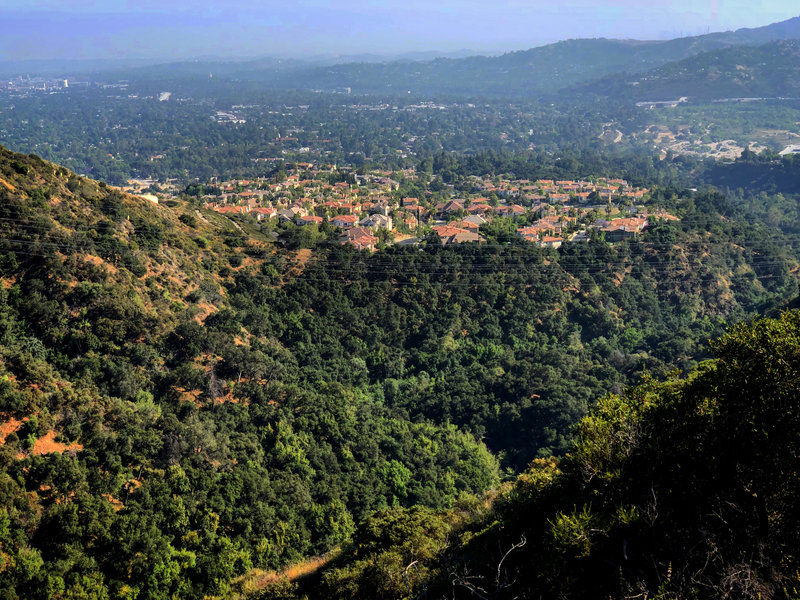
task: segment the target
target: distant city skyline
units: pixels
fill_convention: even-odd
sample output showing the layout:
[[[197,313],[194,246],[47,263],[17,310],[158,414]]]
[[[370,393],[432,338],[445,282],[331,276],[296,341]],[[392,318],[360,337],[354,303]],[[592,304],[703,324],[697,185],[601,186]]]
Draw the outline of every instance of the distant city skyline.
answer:
[[[651,0],[644,6],[637,0],[564,0],[557,6],[553,2],[513,0],[438,0],[344,0],[334,3],[317,0],[299,0],[295,3],[236,0],[221,2],[178,0],[0,0],[0,60],[87,59],[138,58],[167,61],[204,56],[235,57],[258,56],[303,57],[327,54],[368,54],[393,55],[418,51],[452,52],[465,49],[491,54],[525,49],[569,38],[590,37],[664,39],[746,27],[758,27],[800,15],[800,3],[796,0]]]

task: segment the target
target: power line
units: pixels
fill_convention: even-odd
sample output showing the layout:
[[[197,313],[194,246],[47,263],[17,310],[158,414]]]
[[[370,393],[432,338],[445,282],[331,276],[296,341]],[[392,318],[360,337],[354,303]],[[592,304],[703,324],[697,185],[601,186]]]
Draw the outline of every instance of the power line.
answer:
[[[740,240],[719,239],[713,234],[706,239],[672,242],[638,240],[609,246],[609,251],[615,255],[613,260],[604,260],[600,257],[594,257],[592,262],[573,263],[573,257],[560,253],[560,260],[545,265],[548,254],[535,256],[536,262],[524,263],[531,246],[481,245],[481,249],[502,249],[506,256],[486,256],[484,262],[463,262],[463,254],[440,255],[448,260],[433,261],[441,247],[428,248],[427,260],[401,263],[402,255],[396,255],[398,260],[387,260],[386,255],[379,260],[358,255],[351,259],[313,258],[306,267],[319,267],[331,275],[355,275],[367,277],[389,276],[449,277],[476,276],[501,273],[516,276],[547,272],[552,263],[553,269],[572,276],[605,274],[618,275],[621,270],[636,269],[637,274],[657,277],[663,282],[677,282],[686,279],[675,274],[688,266],[703,267],[693,252],[706,252],[711,245],[720,244],[729,249],[742,250],[734,265],[711,265],[711,267],[726,266],[730,268],[746,266],[752,269],[766,270],[776,267],[788,268],[790,260],[757,254],[760,247],[780,244],[793,250],[800,244],[800,234],[786,235],[774,240]],[[0,242],[23,247],[8,250],[24,256],[50,257],[46,250],[73,252],[80,251],[104,253],[108,251],[90,239],[63,240],[39,239],[24,239],[17,237],[0,237]],[[5,217],[0,217],[0,224],[11,224],[15,234],[29,234],[33,236],[58,230],[63,224]],[[647,262],[647,258],[659,259],[658,249],[690,252],[677,258],[676,264]],[[436,281],[414,282],[390,280],[393,285],[452,285],[475,286],[484,284],[474,281],[461,283]],[[117,255],[106,259],[113,266],[140,265],[139,260]],[[74,227],[64,230],[71,235],[78,233],[96,233],[99,229],[89,226]],[[734,257],[717,255],[714,260],[725,263]],[[758,279],[775,278],[783,275],[763,273]],[[721,275],[712,275],[703,281],[719,280]],[[744,256],[748,249],[751,255]]]

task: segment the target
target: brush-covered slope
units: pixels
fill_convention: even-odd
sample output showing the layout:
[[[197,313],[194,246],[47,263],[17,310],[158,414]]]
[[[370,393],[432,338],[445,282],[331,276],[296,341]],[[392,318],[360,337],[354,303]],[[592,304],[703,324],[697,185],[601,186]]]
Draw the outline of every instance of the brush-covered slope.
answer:
[[[272,251],[227,220],[184,205],[158,206],[77,176],[40,159],[0,150],[0,537],[0,598],[198,598],[227,591],[230,579],[254,566],[275,568],[292,558],[325,551],[349,536],[354,523],[373,510],[393,504],[449,505],[458,494],[487,488],[496,482],[496,461],[474,438],[451,427],[409,422],[361,389],[327,380],[300,387],[297,361],[266,326],[254,334],[235,323],[227,292],[239,271],[257,268]]]

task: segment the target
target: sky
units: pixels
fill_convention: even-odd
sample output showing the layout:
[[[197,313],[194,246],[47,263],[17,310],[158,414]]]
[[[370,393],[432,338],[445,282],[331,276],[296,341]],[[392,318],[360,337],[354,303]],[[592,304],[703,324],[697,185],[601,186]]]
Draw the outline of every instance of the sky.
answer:
[[[272,56],[289,57],[365,53],[385,55],[430,50],[449,52],[465,49],[491,54],[524,49],[564,39],[584,37],[662,39],[747,27],[758,27],[800,15],[800,0],[343,0],[332,1],[312,0],[35,0],[0,0],[0,60],[130,58],[166,60],[213,56],[224,57]]]

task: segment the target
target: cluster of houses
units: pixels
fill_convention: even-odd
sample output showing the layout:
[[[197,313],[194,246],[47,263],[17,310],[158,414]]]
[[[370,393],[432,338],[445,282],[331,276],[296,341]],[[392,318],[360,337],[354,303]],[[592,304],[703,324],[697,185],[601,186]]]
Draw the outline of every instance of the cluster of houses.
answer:
[[[526,240],[536,243],[542,247],[559,248],[565,241],[574,242],[588,241],[591,237],[590,232],[595,231],[602,235],[606,241],[613,242],[634,238],[648,225],[647,216],[624,217],[608,220],[598,218],[584,227],[572,232],[566,238],[562,234],[579,220],[576,216],[544,216],[532,225],[522,227],[517,229],[518,234]],[[656,217],[675,219],[672,215],[664,214],[655,214]]]
[[[618,241],[636,237],[648,224],[648,218],[676,219],[673,215],[647,209],[641,205],[649,190],[630,186],[626,180],[601,178],[577,181],[539,180],[535,181],[500,178],[472,178],[472,192],[457,198],[452,188],[436,193],[426,189],[422,198],[404,197],[399,190],[401,180],[418,180],[412,168],[398,173],[374,171],[361,175],[346,172],[345,180],[334,183],[335,166],[321,169],[309,163],[301,163],[289,169],[283,180],[244,180],[219,183],[215,195],[205,196],[205,207],[226,215],[248,215],[258,221],[289,222],[302,226],[329,224],[341,230],[341,241],[359,249],[374,250],[380,239],[387,243],[415,243],[433,233],[443,245],[485,241],[480,228],[501,216],[516,223],[518,236],[542,247],[557,248],[563,243],[586,241],[595,233],[610,241]]]

